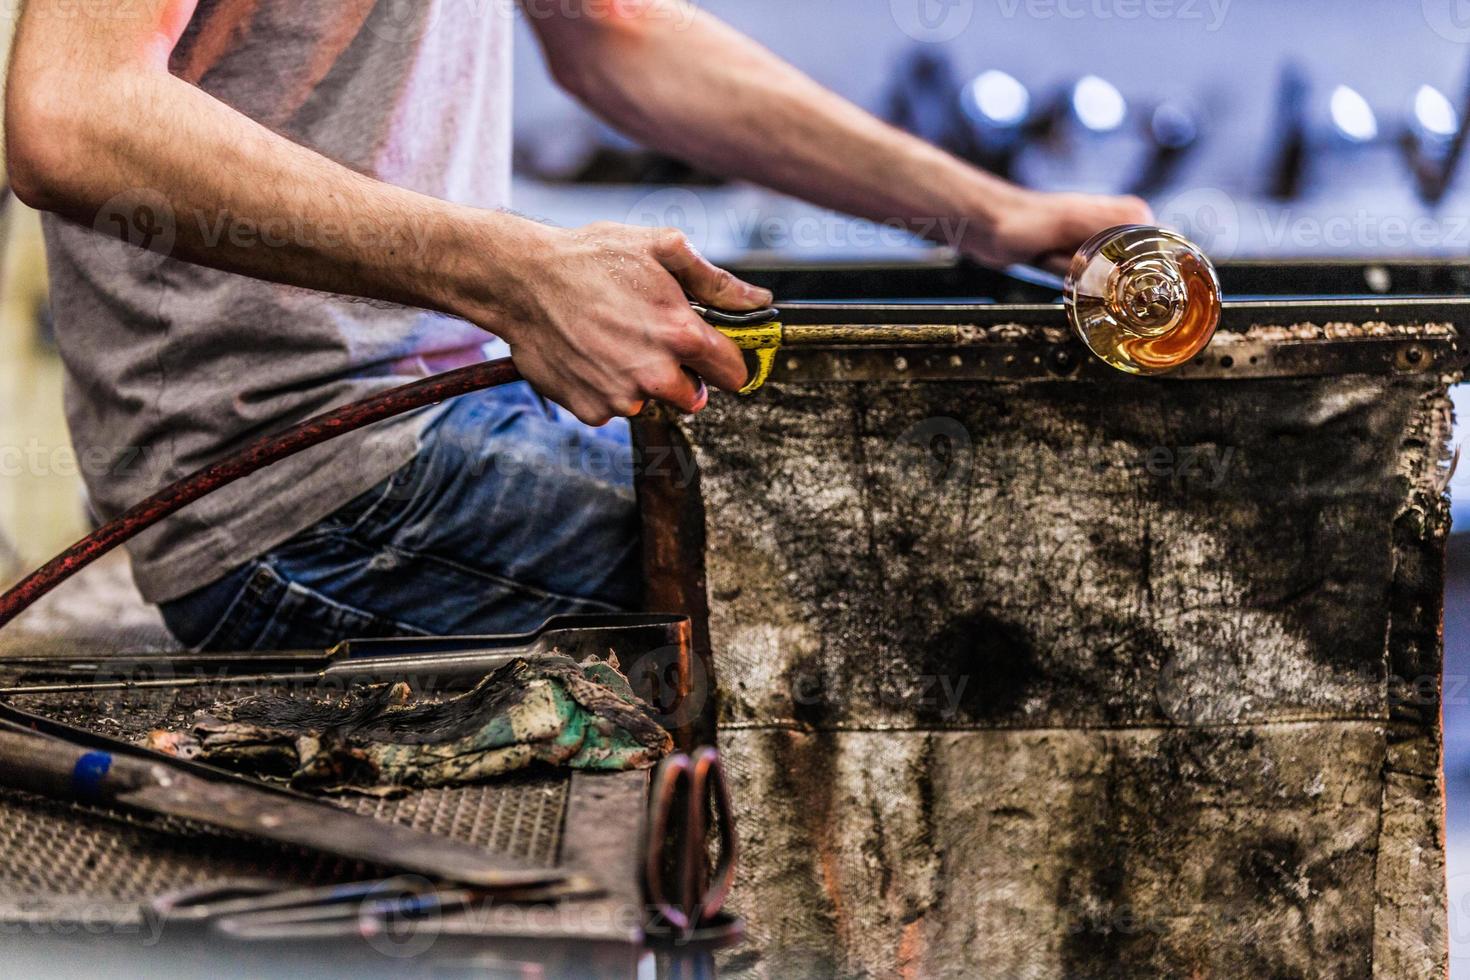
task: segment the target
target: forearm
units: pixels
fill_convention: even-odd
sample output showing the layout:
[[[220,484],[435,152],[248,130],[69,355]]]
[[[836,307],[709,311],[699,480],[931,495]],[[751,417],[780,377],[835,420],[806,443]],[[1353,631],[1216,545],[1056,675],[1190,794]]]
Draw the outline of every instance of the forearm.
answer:
[[[542,25],[549,57],[559,81],[601,115],[639,141],[721,174],[748,179],[844,212],[932,231],[936,221],[966,221],[964,229],[951,223],[943,230],[962,235],[973,250],[980,250],[993,225],[1024,194],[1013,185],[976,170],[940,150],[890,126],[824,88],[761,47],[708,15],[697,14],[683,26],[656,11],[628,19],[584,18]]]
[[[484,250],[525,251],[529,221],[453,205],[361,175],[271,131],[165,71],[130,64],[100,68],[91,73],[51,72],[21,60],[12,79],[26,78],[24,105],[13,80],[9,113],[10,163],[18,192],[30,203],[109,233],[126,234],[139,204],[153,207],[171,255],[211,267],[286,284],[461,313],[456,307],[457,258],[474,251],[484,291],[492,289],[497,257]],[[22,42],[16,58],[35,57]],[[498,222],[500,234],[486,235],[486,225]]]

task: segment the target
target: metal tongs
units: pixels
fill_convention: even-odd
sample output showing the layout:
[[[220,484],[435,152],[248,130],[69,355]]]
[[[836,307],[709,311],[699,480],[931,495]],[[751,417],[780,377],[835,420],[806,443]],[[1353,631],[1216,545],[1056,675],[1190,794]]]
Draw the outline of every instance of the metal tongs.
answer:
[[[557,615],[532,633],[485,636],[348,640],[326,651],[247,654],[173,653],[126,654],[81,660],[33,658],[7,660],[0,666],[20,672],[23,683],[0,690],[0,695],[75,693],[113,690],[214,685],[223,682],[331,682],[335,684],[378,683],[409,679],[446,691],[471,685],[512,660],[563,656],[578,662],[615,655],[628,668],[647,658],[688,648],[691,627],[688,617],[650,614]]]
[[[395,877],[316,887],[295,887],[268,879],[233,879],[185,888],[159,896],[149,904],[153,915],[162,923],[208,928],[219,935],[238,940],[277,941],[340,937],[346,927],[355,935],[366,938],[388,933],[395,925],[474,909],[487,899],[483,892],[438,884],[416,876]],[[547,902],[589,893],[565,885],[496,891],[492,902]]]
[[[230,938],[244,940],[300,939],[336,935],[343,924],[355,925],[358,935],[369,936],[387,931],[391,922],[416,919],[469,905],[478,895],[472,890],[438,887],[420,877],[405,876],[319,887],[294,888],[269,879],[234,879],[185,888],[165,894],[149,902],[151,911],[162,923],[205,927]]]

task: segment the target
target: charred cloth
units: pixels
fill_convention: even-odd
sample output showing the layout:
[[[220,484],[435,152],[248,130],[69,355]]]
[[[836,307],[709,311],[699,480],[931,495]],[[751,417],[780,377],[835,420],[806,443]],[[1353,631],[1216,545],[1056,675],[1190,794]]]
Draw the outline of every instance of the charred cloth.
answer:
[[[391,793],[399,789],[467,784],[540,764],[579,769],[620,770],[648,767],[669,752],[673,741],[619,671],[617,660],[577,663],[564,656],[512,661],[490,674],[468,692],[441,700],[417,699],[407,683],[371,685],[333,696],[259,695],[221,703],[198,713],[185,731],[155,730],[145,739],[148,747],[266,777],[286,779],[294,786],[328,792]]]

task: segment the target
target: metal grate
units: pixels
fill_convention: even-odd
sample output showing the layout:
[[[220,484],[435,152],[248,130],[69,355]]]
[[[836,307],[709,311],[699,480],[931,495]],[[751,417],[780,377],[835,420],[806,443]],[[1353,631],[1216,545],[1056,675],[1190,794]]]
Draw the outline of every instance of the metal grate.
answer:
[[[382,870],[291,848],[278,847],[184,822],[52,801],[17,792],[0,791],[0,919],[11,921],[50,921],[80,917],[124,923],[142,919],[141,903],[173,889],[229,878],[268,878],[307,885],[374,877]],[[545,865],[558,863],[569,785],[567,773],[529,773],[475,786],[417,791],[398,798],[345,797],[335,801],[347,809]],[[157,726],[186,724],[193,712],[223,699],[263,691],[260,683],[171,687],[99,692],[15,696],[12,701],[18,708],[117,738],[136,739]]]

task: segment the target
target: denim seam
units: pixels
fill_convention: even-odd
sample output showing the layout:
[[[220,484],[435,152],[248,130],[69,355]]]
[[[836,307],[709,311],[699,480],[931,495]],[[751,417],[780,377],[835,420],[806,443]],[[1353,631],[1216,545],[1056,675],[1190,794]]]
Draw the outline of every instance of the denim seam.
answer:
[[[369,620],[387,624],[396,629],[421,636],[433,636],[432,632],[394,618],[377,614],[333,599],[307,586],[281,576],[281,580],[286,584],[288,593],[292,589],[304,594],[306,598],[336,610]],[[271,620],[267,625],[267,630],[274,625],[279,610],[285,597],[284,593],[273,612]]]
[[[381,491],[359,516],[349,525],[343,525],[343,532],[352,533],[362,530],[397,488],[397,477],[418,465],[423,450],[422,446],[409,462],[398,468],[383,482]],[[412,481],[405,481],[406,485]]]
[[[621,607],[588,597],[565,594],[543,589],[480,569],[465,565],[435,554],[398,547],[390,544],[382,546],[381,550],[393,552],[397,554],[436,563],[473,577],[486,580],[508,589],[539,598],[588,605],[610,612],[621,612]]]
[[[391,544],[371,545],[351,535],[348,529],[342,528],[325,532],[321,539],[341,545],[349,545],[369,555],[384,552],[392,552],[398,555],[433,562],[476,578],[484,579],[521,594],[543,599],[583,604],[610,612],[625,611],[620,607],[594,598],[551,591],[488,571],[463,564],[433,553],[404,548]]]
[[[218,637],[248,594],[252,592],[252,580],[259,570],[269,567],[257,561],[249,563],[254,566],[245,577],[243,582],[213,626],[199,643],[191,648],[196,652],[205,650]],[[273,575],[279,584],[279,577]]]
[[[272,604],[269,617],[260,629],[254,645],[259,647],[261,641],[270,636],[271,631],[279,618],[290,588],[290,583],[273,568],[263,562],[263,567],[270,569],[273,575],[283,587],[280,593]]]

